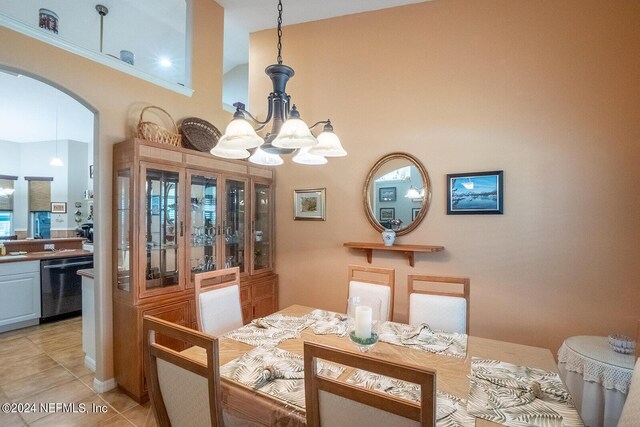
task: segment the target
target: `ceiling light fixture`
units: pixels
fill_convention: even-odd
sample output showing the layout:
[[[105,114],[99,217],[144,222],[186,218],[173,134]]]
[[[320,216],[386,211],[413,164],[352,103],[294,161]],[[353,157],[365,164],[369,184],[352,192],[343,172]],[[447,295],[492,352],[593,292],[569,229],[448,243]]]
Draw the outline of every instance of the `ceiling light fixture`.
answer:
[[[108,13],[109,11],[107,7],[103,5],[99,4],[95,6],[96,10],[100,16],[100,53],[104,52],[103,51],[103,44],[104,24],[104,18]]]
[[[164,58],[160,58],[159,63],[162,67],[168,68],[172,66],[172,62],[167,58],[163,57]]]
[[[424,187],[421,191],[416,188],[417,187],[411,186],[407,192],[404,197],[409,198],[415,199],[424,197]]]
[[[278,155],[289,154],[298,149],[298,153],[293,159],[296,163],[307,164],[322,164],[327,163],[326,157],[338,157],[347,155],[338,138],[329,119],[308,126],[301,119],[295,104],[291,104],[290,97],[286,92],[286,83],[295,74],[292,68],[282,63],[282,1],[278,0],[277,38],[277,63],[266,67],[265,72],[272,81],[273,90],[268,97],[268,112],[265,121],[260,121],[245,109],[245,104],[238,102],[233,104],[236,108],[233,119],[229,124],[219,142],[211,151],[213,155],[229,158],[248,158],[253,163],[272,166],[284,163]],[[271,122],[272,127],[263,140],[256,132],[264,129]],[[321,124],[324,125],[322,133],[316,138],[310,131]],[[248,149],[255,149],[254,153],[249,157]],[[253,125],[246,118],[250,119]]]

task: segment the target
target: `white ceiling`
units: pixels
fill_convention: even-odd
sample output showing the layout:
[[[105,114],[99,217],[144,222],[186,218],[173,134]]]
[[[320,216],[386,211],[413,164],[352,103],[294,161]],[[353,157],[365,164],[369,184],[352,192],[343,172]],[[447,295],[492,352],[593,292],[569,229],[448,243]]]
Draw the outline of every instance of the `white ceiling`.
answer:
[[[225,10],[224,53],[224,73],[237,66],[248,62],[249,41],[249,33],[257,31],[277,27],[277,0],[216,0]],[[318,20],[416,3],[423,2],[427,0],[283,0],[283,25],[288,25]],[[283,44],[286,44],[286,31],[283,37]],[[274,56],[276,51],[274,45]]]

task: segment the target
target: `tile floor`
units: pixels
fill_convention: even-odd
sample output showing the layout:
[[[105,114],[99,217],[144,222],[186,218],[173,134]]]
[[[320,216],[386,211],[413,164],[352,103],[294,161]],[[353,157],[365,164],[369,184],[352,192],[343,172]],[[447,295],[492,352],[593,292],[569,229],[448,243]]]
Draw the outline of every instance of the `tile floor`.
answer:
[[[87,413],[39,412],[17,414],[0,412],[0,427],[11,426],[122,426],[155,427],[156,423],[148,403],[141,405],[116,389],[105,393],[96,393],[92,388],[94,374],[84,366],[84,354],[82,350],[81,317],[22,329],[0,334],[0,404],[9,402],[18,403],[51,403],[78,404],[83,403]],[[104,412],[94,412],[92,408],[104,408]]]

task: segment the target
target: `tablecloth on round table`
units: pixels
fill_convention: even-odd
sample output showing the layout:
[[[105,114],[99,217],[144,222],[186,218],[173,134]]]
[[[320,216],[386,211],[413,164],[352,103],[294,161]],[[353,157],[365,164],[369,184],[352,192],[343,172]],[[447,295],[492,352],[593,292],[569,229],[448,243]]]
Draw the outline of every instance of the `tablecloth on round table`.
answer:
[[[616,353],[609,347],[607,337],[580,336],[567,339],[558,351],[559,371],[571,394],[575,405],[581,415],[586,426],[593,427],[615,427],[625,402],[633,370],[633,356]]]

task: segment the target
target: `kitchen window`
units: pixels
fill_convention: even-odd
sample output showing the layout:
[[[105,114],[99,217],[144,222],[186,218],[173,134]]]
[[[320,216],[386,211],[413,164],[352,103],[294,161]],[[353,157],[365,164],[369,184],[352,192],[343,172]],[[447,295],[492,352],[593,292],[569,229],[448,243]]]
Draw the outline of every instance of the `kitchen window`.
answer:
[[[51,236],[51,183],[54,178],[46,177],[24,177],[28,182],[28,199],[30,216],[29,227],[29,237],[49,239]]]
[[[12,176],[0,175],[0,237],[7,237],[13,235],[13,220],[14,198],[14,182],[17,178],[17,176]]]
[[[12,221],[13,212],[7,211],[0,211],[0,237],[6,237],[14,235],[12,231],[13,229],[13,219]]]

